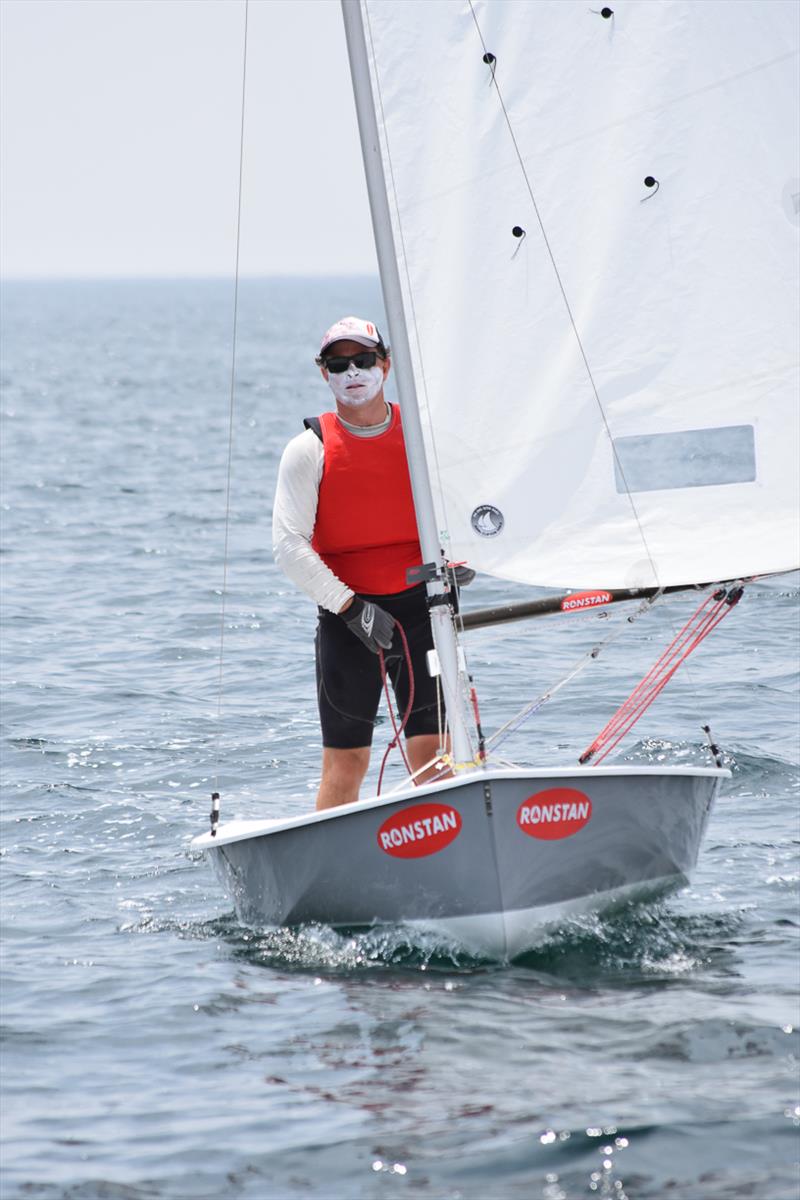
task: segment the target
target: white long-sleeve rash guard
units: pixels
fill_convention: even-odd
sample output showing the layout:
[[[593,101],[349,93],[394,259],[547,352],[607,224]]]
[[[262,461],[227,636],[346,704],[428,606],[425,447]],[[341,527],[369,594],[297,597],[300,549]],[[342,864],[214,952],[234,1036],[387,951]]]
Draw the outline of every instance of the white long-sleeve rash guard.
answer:
[[[317,511],[319,488],[323,473],[324,459],[323,444],[313,431],[306,429],[288,443],[281,459],[273,511],[273,553],[277,564],[290,580],[320,606],[337,614],[354,594],[330,569],[311,546]]]
[[[320,606],[337,614],[354,594],[330,569],[311,546],[317,511],[319,490],[324,464],[324,445],[312,430],[306,429],[288,443],[281,459],[273,511],[273,553],[277,564],[289,578]],[[386,418],[376,426],[357,426],[338,418],[350,433],[363,438],[377,437],[389,428],[392,418],[392,406],[386,403]]]

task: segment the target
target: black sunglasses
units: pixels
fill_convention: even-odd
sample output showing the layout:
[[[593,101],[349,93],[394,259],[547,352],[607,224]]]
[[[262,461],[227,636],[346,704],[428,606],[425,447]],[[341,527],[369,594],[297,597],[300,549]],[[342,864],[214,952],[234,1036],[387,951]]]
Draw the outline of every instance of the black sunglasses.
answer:
[[[378,356],[377,351],[365,351],[351,356],[334,356],[322,359],[322,364],[330,373],[337,374],[344,373],[351,363],[358,369],[369,369],[375,366]]]

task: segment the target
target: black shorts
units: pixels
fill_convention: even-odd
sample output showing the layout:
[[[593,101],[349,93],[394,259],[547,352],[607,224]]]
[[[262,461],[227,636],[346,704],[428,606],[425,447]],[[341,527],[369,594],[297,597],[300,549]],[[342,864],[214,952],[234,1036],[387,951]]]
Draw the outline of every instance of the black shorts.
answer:
[[[378,656],[367,648],[338,615],[320,609],[315,644],[318,701],[324,746],[330,748],[357,748],[370,746],[383,686]],[[398,594],[361,596],[385,609],[402,625],[408,642],[414,681],[414,702],[405,733],[406,737],[438,733],[436,680],[428,674],[426,655],[433,645],[424,583]],[[401,718],[408,704],[409,676],[401,637],[396,629],[392,646],[384,655],[388,676],[393,688]]]

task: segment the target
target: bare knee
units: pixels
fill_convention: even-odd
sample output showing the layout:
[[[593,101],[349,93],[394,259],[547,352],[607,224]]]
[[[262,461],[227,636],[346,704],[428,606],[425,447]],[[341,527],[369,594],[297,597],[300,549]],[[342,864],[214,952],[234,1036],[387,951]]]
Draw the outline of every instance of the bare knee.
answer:
[[[370,756],[370,747],[342,749],[326,747],[323,750],[322,777],[315,807],[320,810],[348,803],[354,802],[358,799],[359,789],[368,768]]]

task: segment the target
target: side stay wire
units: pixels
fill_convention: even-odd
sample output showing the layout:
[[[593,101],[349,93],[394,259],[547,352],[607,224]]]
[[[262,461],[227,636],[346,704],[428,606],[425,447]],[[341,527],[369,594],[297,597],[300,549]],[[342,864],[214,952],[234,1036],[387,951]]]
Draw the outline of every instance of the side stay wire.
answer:
[[[237,349],[242,197],[247,69],[249,0],[244,0],[244,19],[242,61],[242,70],[236,229],[231,361],[229,399],[223,563],[219,632],[217,707],[217,721],[214,774],[211,815],[211,835],[216,836],[220,806],[219,779],[221,747],[224,657],[224,638],[225,630],[229,548],[235,384]]]

